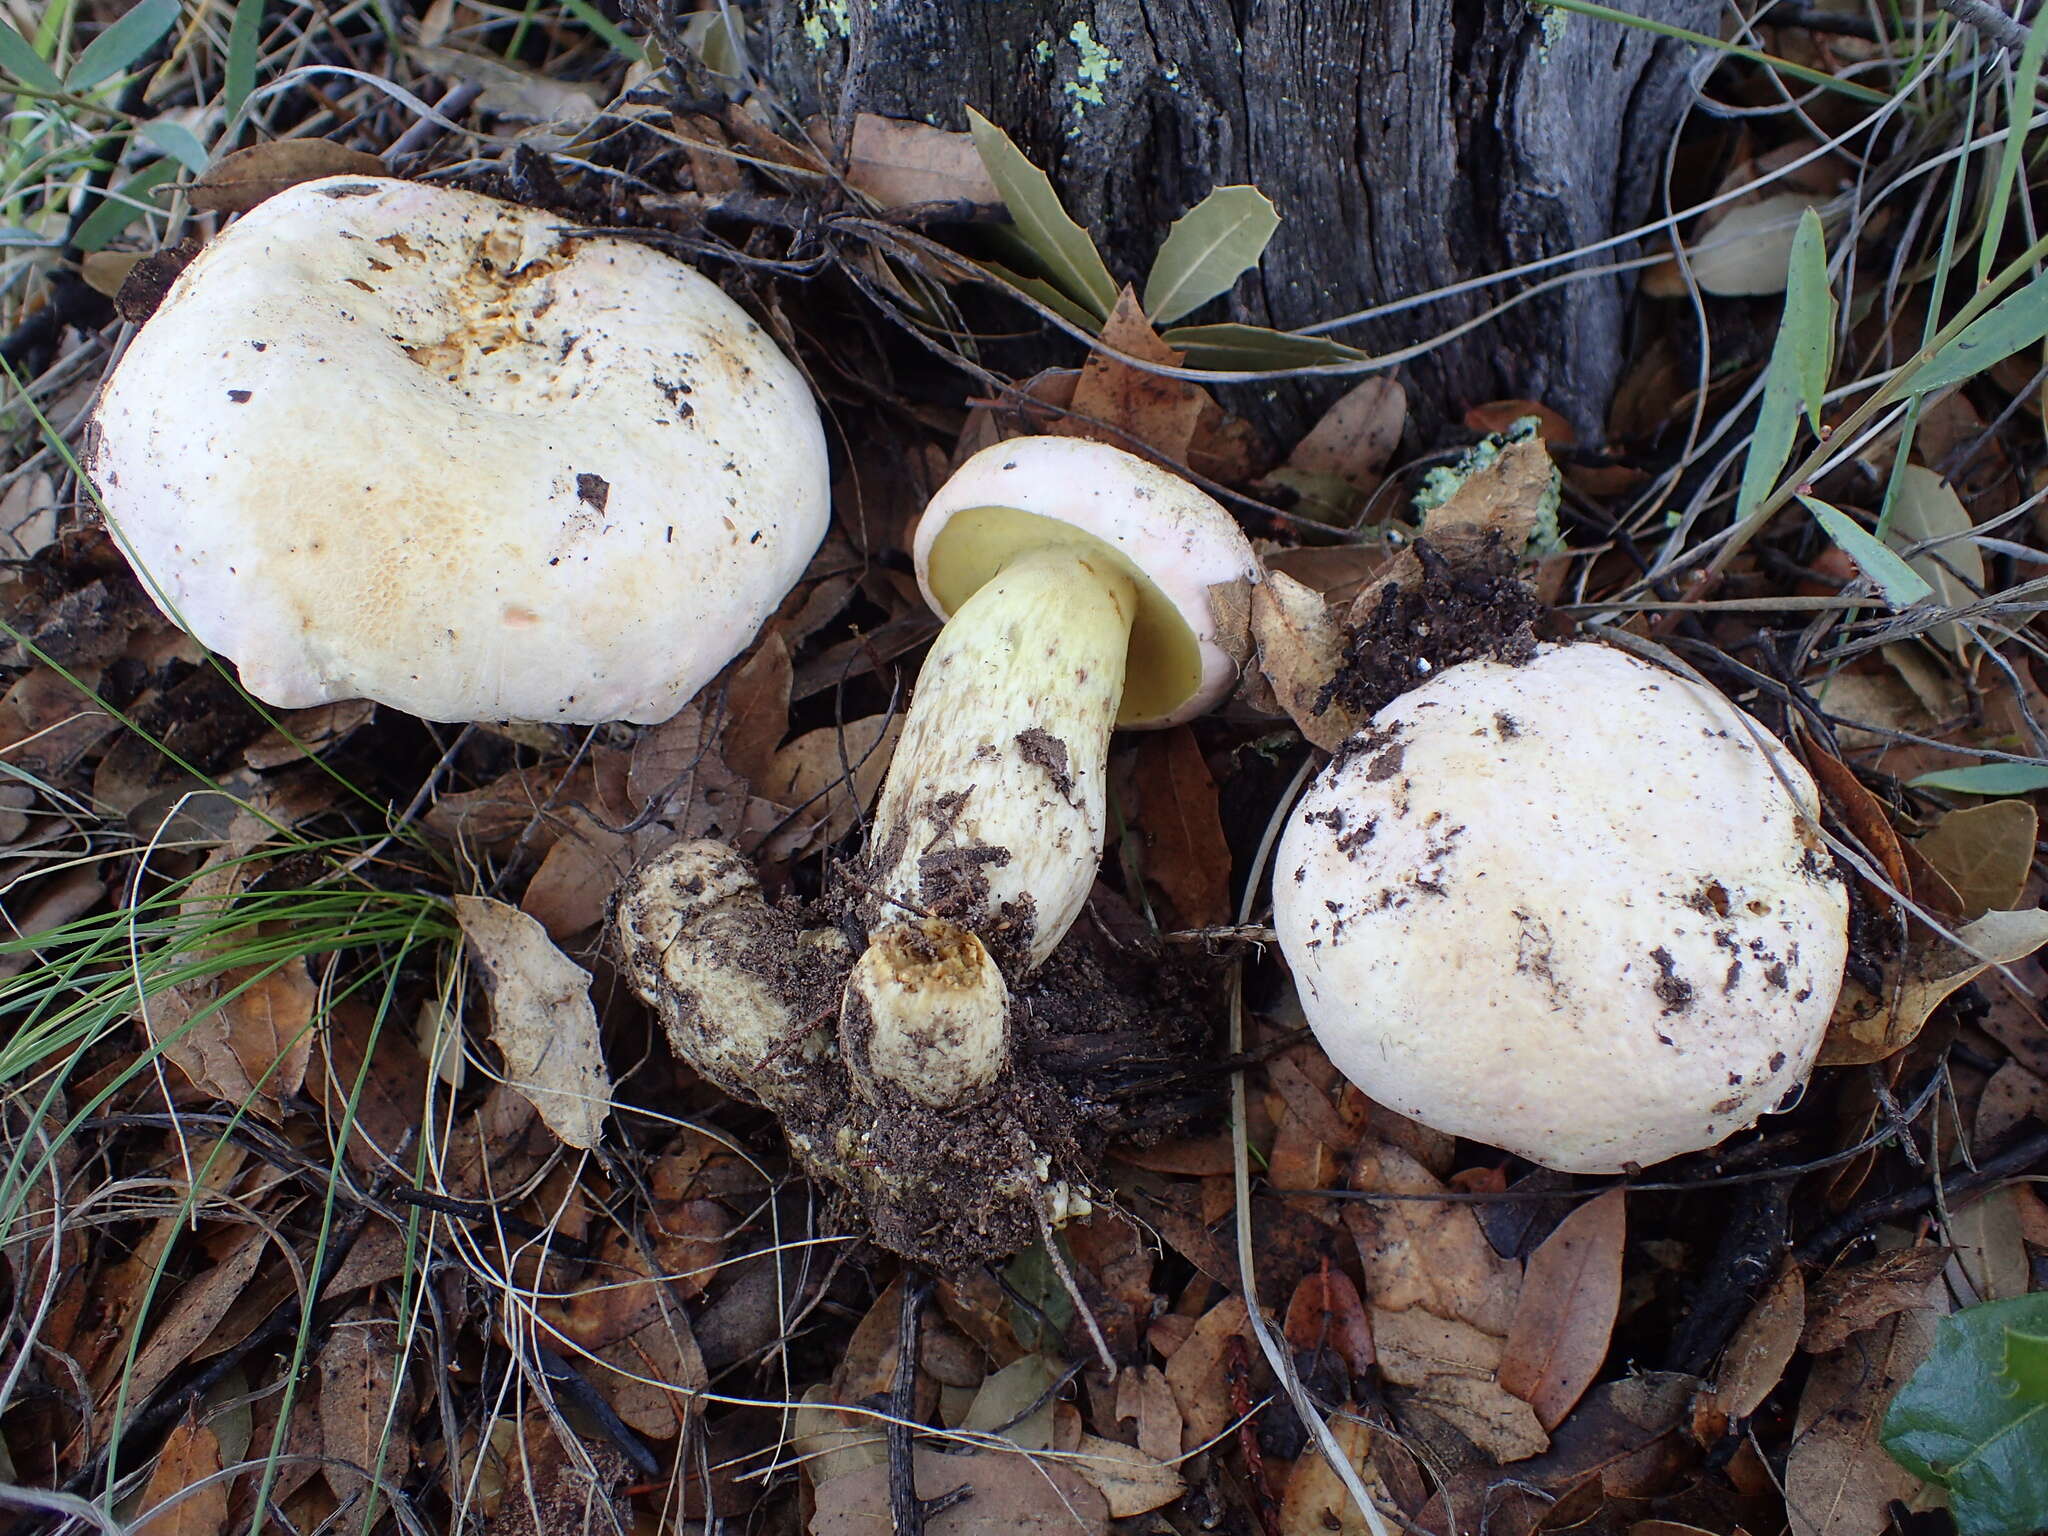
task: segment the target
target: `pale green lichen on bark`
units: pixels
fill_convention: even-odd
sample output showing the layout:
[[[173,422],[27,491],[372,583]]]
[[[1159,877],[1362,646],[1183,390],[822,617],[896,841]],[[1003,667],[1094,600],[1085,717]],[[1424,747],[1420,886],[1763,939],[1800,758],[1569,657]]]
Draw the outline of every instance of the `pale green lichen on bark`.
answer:
[[[847,0],[820,0],[816,6],[806,10],[801,28],[806,38],[815,50],[822,51],[829,45],[835,35],[842,38],[850,36],[851,22]]]
[[[1078,55],[1074,79],[1062,83],[1062,91],[1069,99],[1073,121],[1069,129],[1070,137],[1079,133],[1081,120],[1090,108],[1106,105],[1105,88],[1111,77],[1122,72],[1125,65],[1095,38],[1088,23],[1084,20],[1075,22],[1068,35]]]

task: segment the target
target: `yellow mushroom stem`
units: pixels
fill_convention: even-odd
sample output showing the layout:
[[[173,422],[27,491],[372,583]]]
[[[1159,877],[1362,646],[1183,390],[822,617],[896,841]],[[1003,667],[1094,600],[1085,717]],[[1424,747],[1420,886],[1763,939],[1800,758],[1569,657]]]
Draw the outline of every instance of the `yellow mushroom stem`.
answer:
[[[868,876],[878,898],[869,923],[876,931],[918,913],[943,919],[979,937],[992,950],[1028,972],[1048,957],[1078,915],[1093,882],[1105,833],[1105,767],[1109,738],[1122,698],[1136,594],[1133,579],[1108,552],[1083,544],[1056,544],[1019,553],[960,606],[942,630],[924,666],[877,807],[868,847]],[[875,1067],[930,1059],[928,1021],[892,1017],[887,989],[865,999],[873,1018],[868,1055]],[[961,1029],[958,1050],[1002,1056],[1006,1031],[984,1026]],[[981,1071],[964,1063],[945,1076],[963,1084],[984,1080]],[[919,1046],[899,1050],[890,1042],[900,1032],[918,1037]],[[1001,993],[989,989],[987,1007],[1002,1009]],[[902,1085],[913,1097],[926,1098],[925,1089]]]

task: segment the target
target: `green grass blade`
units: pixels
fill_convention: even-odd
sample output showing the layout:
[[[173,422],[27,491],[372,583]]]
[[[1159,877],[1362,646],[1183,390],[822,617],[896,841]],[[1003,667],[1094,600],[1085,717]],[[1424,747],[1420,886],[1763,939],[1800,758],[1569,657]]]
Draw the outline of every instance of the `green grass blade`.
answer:
[[[0,70],[13,80],[34,90],[54,94],[64,91],[63,82],[48,62],[4,19],[0,19]]]
[[[1980,285],[1989,277],[1995,261],[2023,153],[2027,125],[2034,107],[2044,48],[2048,46],[2048,6],[2037,10],[2011,83],[2007,134],[1993,182],[1986,225],[1979,247],[1977,280]]]
[[[179,18],[180,0],[140,0],[85,48],[70,69],[65,84],[73,92],[85,92],[125,70],[143,56],[169,31]]]
[[[618,54],[629,61],[640,62],[646,57],[644,46],[629,36],[586,0],[561,0],[563,7],[603,40]]]
[[[1798,499],[1809,509],[1833,541],[1852,559],[1862,573],[1876,584],[1887,605],[1900,610],[1933,594],[1933,588],[1905,561],[1841,511],[1809,495],[1801,494]]]
[[[1732,43],[1679,26],[1585,0],[1539,0],[1534,9],[1553,9],[1608,21],[1757,63],[1777,72],[1876,105],[1886,105],[1891,98],[1884,93],[1756,49]]]
[[[223,100],[226,117],[231,121],[238,115],[254,88],[259,58],[261,21],[266,0],[238,0],[229,33]]]
[[[1155,325],[1172,322],[1231,289],[1242,274],[1256,266],[1281,219],[1272,202],[1252,186],[1217,187],[1172,225],[1155,259],[1144,289],[1143,308]]]
[[[1001,129],[970,106],[967,110],[974,143],[1017,228],[1056,285],[1100,319],[1106,319],[1116,303],[1117,288],[1089,234],[1065,211],[1045,172],[1031,163]]]

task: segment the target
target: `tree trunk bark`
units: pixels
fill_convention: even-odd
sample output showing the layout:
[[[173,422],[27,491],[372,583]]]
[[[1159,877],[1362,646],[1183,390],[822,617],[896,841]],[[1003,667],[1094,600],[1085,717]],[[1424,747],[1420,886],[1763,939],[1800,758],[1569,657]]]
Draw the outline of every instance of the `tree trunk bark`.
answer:
[[[770,0],[770,74],[787,100],[844,125],[857,110],[963,128],[968,104],[996,120],[1053,179],[1072,213],[1093,232],[1117,278],[1140,282],[1170,223],[1216,184],[1251,182],[1273,199],[1284,218],[1259,271],[1196,319],[1227,318],[1293,329],[1573,249],[1639,223],[1651,209],[1671,134],[1686,103],[1688,51],[1640,30],[1505,0]],[[1626,278],[1600,275],[1540,295],[1406,365],[1403,375],[1423,440],[1437,440],[1473,403],[1534,397],[1567,415],[1587,440],[1598,440],[1623,357]],[[1511,282],[1332,332],[1378,354],[1444,333],[1524,285]],[[1281,385],[1233,402],[1290,441],[1332,391]],[[1694,30],[1714,26],[1714,0],[1621,0]]]

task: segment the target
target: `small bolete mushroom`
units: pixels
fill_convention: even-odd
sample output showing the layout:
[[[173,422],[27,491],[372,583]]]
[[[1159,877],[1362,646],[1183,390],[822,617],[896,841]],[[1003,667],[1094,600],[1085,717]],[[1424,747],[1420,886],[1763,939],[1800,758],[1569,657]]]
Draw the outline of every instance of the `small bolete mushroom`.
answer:
[[[1106,830],[1104,772],[1112,726],[1165,727],[1210,709],[1234,684],[1238,672],[1211,608],[1212,586],[1257,578],[1257,561],[1243,533],[1222,506],[1177,476],[1118,448],[1073,437],[1027,437],[1001,442],[970,457],[928,504],[913,544],[920,589],[946,623],[923,666],[875,811],[866,854],[871,946],[854,969],[841,1036],[857,1083],[880,1078],[939,1108],[967,1102],[992,1084],[1003,1063],[1005,989],[997,960],[1025,973],[1049,956],[1078,914],[1092,885]]]
[[[436,720],[665,720],[742,648],[800,575],[826,530],[828,487],[823,429],[805,381],[763,331],[711,281],[674,259],[627,240],[582,234],[546,212],[418,183],[348,175],[301,184],[268,199],[212,241],[184,271],[126,351],[99,399],[87,465],[120,542],[159,605],[239,666],[246,687],[273,706],[298,707],[360,695]]]
[[[1571,1172],[1616,1172],[1712,1145],[1771,1110],[1812,1068],[1841,982],[1847,953],[1848,895],[1815,825],[1817,799],[1807,774],[1787,753],[1763,751],[1743,717],[1719,694],[1599,643],[1541,646],[1525,665],[1476,660],[1451,667],[1387,706],[1339,751],[1290,815],[1274,865],[1275,924],[1308,1020],[1335,1065],[1369,1096],[1418,1121]]]

